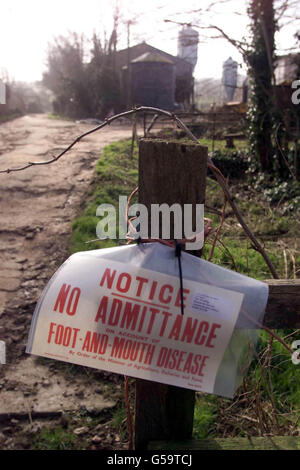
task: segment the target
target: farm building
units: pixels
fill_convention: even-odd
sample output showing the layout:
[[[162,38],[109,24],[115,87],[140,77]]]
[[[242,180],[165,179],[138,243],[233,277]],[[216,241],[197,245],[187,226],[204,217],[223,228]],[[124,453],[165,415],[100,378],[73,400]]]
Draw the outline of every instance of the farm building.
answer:
[[[277,99],[281,108],[286,108],[292,107],[291,95],[293,91],[291,87],[293,81],[299,78],[298,73],[300,65],[300,52],[295,54],[282,55],[278,57],[276,62],[274,71],[276,84],[276,91],[275,91]],[[249,80],[247,77],[246,79],[240,88],[242,89],[242,100],[241,97],[241,92],[237,87],[234,92],[234,97],[233,101],[237,101],[248,102],[249,92]]]
[[[115,63],[120,82],[122,107],[124,109],[137,105],[141,105],[159,107],[170,110],[179,109],[187,109],[192,104],[194,83],[193,74],[194,67],[192,63],[178,56],[174,56],[149,45],[144,42],[129,48],[116,52],[116,56]]]
[[[277,99],[281,108],[288,108],[292,106],[291,95],[293,91],[291,87],[292,82],[298,78],[298,72],[300,65],[300,53],[296,54],[289,54],[278,57],[276,62],[274,71],[276,83],[276,89],[275,91]],[[249,98],[250,89],[249,78],[238,74],[238,64],[231,57],[223,63],[223,72],[221,86],[221,95],[223,104],[247,103]]]

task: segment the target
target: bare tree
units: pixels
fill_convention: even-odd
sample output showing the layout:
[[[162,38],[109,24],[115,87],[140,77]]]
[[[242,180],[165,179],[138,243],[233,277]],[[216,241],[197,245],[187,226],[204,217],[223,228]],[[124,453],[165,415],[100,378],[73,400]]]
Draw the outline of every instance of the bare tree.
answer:
[[[48,58],[48,71],[44,74],[43,82],[55,95],[54,109],[58,114],[76,118],[83,118],[90,117],[103,119],[111,109],[118,110],[119,96],[119,84],[115,69],[115,55],[117,39],[117,33],[114,27],[108,41],[102,41],[95,33],[90,41],[86,38],[73,33],[68,37],[60,37],[49,47]],[[92,45],[88,61],[86,58],[88,45]]]

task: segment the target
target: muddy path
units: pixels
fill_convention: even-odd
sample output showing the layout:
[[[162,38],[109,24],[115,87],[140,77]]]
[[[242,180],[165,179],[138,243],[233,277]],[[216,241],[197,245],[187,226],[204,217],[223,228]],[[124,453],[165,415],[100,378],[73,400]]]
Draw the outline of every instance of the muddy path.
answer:
[[[17,173],[0,174],[0,318],[0,339],[6,343],[6,365],[0,365],[0,449],[19,448],[14,437],[25,421],[33,431],[35,418],[59,415],[67,410],[72,412],[82,408],[99,413],[115,406],[114,393],[105,394],[105,374],[100,374],[99,383],[91,378],[88,370],[68,378],[63,366],[57,367],[53,362],[36,358],[25,353],[30,324],[35,305],[42,290],[59,265],[68,257],[68,249],[71,231],[71,222],[78,212],[78,208],[93,178],[93,170],[104,146],[111,142],[132,135],[129,128],[115,124],[87,137],[55,164],[34,167]],[[45,115],[31,115],[0,125],[0,169],[19,166],[25,162],[46,160],[57,154],[71,143],[73,139],[93,126],[49,118]]]

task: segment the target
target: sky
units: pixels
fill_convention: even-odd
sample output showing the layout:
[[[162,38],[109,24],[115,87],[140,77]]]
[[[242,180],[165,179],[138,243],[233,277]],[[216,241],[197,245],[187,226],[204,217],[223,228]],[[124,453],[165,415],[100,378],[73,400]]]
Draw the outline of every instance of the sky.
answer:
[[[247,0],[215,0],[151,0],[78,0],[7,0],[1,3],[0,54],[0,75],[7,73],[10,79],[29,82],[41,79],[46,68],[48,43],[52,43],[55,37],[73,32],[82,33],[89,37],[95,32],[104,37],[104,31],[109,36],[112,29],[114,8],[117,1],[121,15],[119,34],[118,49],[127,48],[127,21],[131,19],[133,23],[130,28],[130,46],[145,41],[149,44],[173,55],[177,55],[177,37],[181,26],[174,23],[164,23],[165,18],[177,22],[191,22],[200,26],[218,25],[233,38],[242,39],[247,33],[248,18],[245,13]],[[239,72],[243,74],[247,70],[242,65],[242,58],[235,48],[225,40],[217,39],[207,39],[208,35],[215,36],[216,32],[205,29],[199,29],[200,37],[198,48],[198,60],[194,74],[196,78],[220,78],[222,74],[222,64],[230,56],[241,65]],[[289,48],[292,44],[296,25],[292,23],[277,37],[277,43],[281,49]],[[213,7],[207,12],[207,6],[214,2]],[[276,0],[280,5],[280,0]]]

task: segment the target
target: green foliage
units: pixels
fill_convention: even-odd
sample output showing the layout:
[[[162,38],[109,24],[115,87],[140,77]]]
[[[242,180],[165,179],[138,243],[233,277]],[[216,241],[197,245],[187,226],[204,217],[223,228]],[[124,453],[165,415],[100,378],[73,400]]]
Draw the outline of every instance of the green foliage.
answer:
[[[296,408],[300,407],[300,368],[292,363],[290,354],[286,350],[281,343],[275,340],[272,345],[272,355],[270,365],[270,370],[266,372],[264,379],[262,382],[262,390],[265,398],[268,399],[268,392],[270,385],[268,382],[268,373],[271,374],[273,396],[280,409],[288,409],[291,405]],[[266,348],[269,338],[266,332],[263,331],[258,345],[257,352],[261,352]],[[254,362],[251,369],[256,379],[258,379],[260,371],[260,367],[255,367],[255,362]],[[286,336],[294,332],[293,331],[287,330],[280,331],[282,337]]]
[[[117,245],[119,240],[101,240],[87,244],[86,242],[97,238],[96,233],[96,226],[101,219],[96,216],[97,207],[102,204],[111,204],[118,210],[119,199],[119,195],[128,196],[137,185],[138,171],[137,147],[134,148],[133,158],[131,158],[131,140],[121,140],[105,147],[99,160],[96,166],[96,176],[92,186],[86,206],[81,215],[73,221],[72,226],[71,251],[74,253],[78,251],[83,251],[109,247]],[[117,219],[117,227],[119,218],[118,211],[116,211]]]
[[[226,142],[223,138],[222,140],[218,139],[214,140],[214,142],[213,143],[212,139],[206,138],[200,138],[199,141],[200,144],[207,147],[209,152],[212,151],[212,147],[214,146],[214,151],[216,152],[220,151],[222,154],[229,155],[232,153],[244,151],[247,155],[248,151],[248,141],[246,140],[235,140],[234,145],[235,143],[236,151],[231,149],[226,148]]]
[[[291,180],[281,182],[279,181],[270,187],[265,184],[264,195],[269,202],[274,203],[284,202],[281,207],[282,212],[286,213],[287,212],[292,211],[300,207],[300,183],[296,181]]]
[[[247,172],[248,177],[251,181],[253,189],[261,192],[263,199],[273,205],[279,205],[281,214],[285,214],[294,211],[300,207],[300,182],[295,180],[292,176],[286,164],[285,165],[285,170],[278,173],[278,165],[276,162],[277,158],[275,157],[273,164],[274,172],[273,174],[269,174],[259,171],[257,161],[250,158],[248,159],[249,164]],[[294,149],[290,149],[285,155],[291,170],[295,175],[294,158]],[[298,166],[300,163],[300,158],[298,157]]]
[[[127,413],[124,404],[123,403],[120,407],[116,407],[113,411],[112,414],[112,427],[119,433],[120,433],[122,440],[125,440],[127,437]]]
[[[214,152],[213,159],[219,170],[222,172],[225,177],[236,178],[242,179],[245,174],[248,167],[248,157],[246,153],[242,151],[229,151],[225,152],[224,150],[220,151],[219,149]]]
[[[35,436],[33,444],[33,448],[37,450],[70,450],[79,449],[78,444],[76,441],[76,436],[71,432],[67,430],[61,426],[58,426],[54,428],[42,428],[40,432]]]
[[[193,434],[193,438],[198,439],[206,439],[213,430],[215,421],[217,418],[218,400],[216,396],[210,395],[205,396],[202,394],[197,394],[196,397],[194,416]]]
[[[226,246],[219,245],[215,248],[214,253],[213,262],[228,269],[235,270],[242,274],[250,276],[256,279],[265,279],[269,276],[269,272],[261,255],[253,249],[249,249],[247,254],[247,241],[245,240],[227,238],[223,240]],[[275,253],[268,252],[270,258],[276,269],[279,268],[282,260],[278,258]],[[207,244],[204,248],[204,259],[209,253],[211,247]]]

